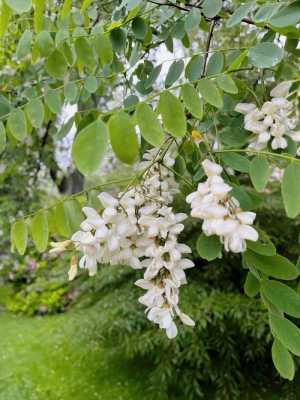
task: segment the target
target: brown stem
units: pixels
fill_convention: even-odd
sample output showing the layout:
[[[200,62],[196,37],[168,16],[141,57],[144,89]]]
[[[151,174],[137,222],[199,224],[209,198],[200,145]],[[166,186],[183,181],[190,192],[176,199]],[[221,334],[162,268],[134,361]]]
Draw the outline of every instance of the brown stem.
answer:
[[[182,11],[184,11],[189,12],[190,10],[188,9],[173,3],[168,2],[162,3],[159,2],[154,0],[148,0],[148,2],[161,6],[168,6],[176,8]]]
[[[204,58],[203,68],[201,76],[202,79],[205,76],[207,64],[209,52],[213,36],[214,29],[216,24],[217,20],[215,17],[211,22],[210,29],[207,40],[206,45],[205,53]]]

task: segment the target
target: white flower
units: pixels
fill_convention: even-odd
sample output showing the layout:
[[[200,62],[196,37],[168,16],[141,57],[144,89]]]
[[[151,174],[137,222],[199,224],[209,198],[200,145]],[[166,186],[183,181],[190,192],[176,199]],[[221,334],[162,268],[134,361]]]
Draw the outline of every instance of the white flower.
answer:
[[[288,95],[290,88],[292,84],[292,81],[285,81],[283,82],[282,82],[273,88],[270,93],[271,97],[277,97],[275,98],[281,97],[285,97]]]
[[[284,149],[288,147],[287,136],[291,137],[296,142],[300,142],[300,136],[292,130],[297,126],[298,119],[294,115],[294,105],[286,98],[289,92],[292,82],[293,81],[286,81],[279,84],[270,92],[272,99],[264,103],[260,109],[252,104],[245,103],[241,103],[236,106],[235,110],[245,115],[244,120],[244,126],[246,130],[250,131],[253,135],[250,140],[249,148],[253,148],[257,150],[262,150],[268,146],[269,141],[271,141],[271,146],[273,150]]]
[[[220,175],[222,172],[223,168],[219,165],[207,159],[202,162],[202,165],[206,175],[209,177],[209,176]]]
[[[78,265],[77,258],[73,256],[72,256],[70,264],[70,268],[68,274],[69,281],[70,281],[74,280],[77,274],[78,270]]]
[[[49,252],[50,254],[54,254],[57,255],[63,253],[72,243],[72,241],[70,240],[65,240],[67,241],[57,242],[51,242],[50,245],[52,248]]]
[[[192,252],[190,248],[184,244],[178,243],[178,236],[184,228],[182,222],[186,219],[186,215],[182,213],[175,214],[169,205],[178,191],[178,186],[172,173],[164,165],[170,168],[175,164],[173,149],[168,150],[164,155],[163,163],[154,163],[161,150],[153,149],[145,154],[143,166],[148,168],[142,184],[118,195],[116,198],[107,193],[100,193],[98,197],[103,207],[99,212],[90,207],[82,208],[86,218],[81,224],[81,230],[75,233],[71,239],[76,249],[82,253],[78,266],[88,269],[90,275],[94,275],[97,271],[97,263],[122,264],[127,264],[136,269],[145,268],[144,278],[135,283],[147,291],[138,301],[145,306],[148,319],[158,324],[160,328],[165,330],[168,337],[173,339],[177,334],[177,328],[174,320],[178,317],[187,325],[193,326],[193,321],[179,310],[179,287],[186,283],[185,269],[195,266],[191,260],[184,258],[184,254]],[[218,182],[218,175],[223,171],[220,166],[208,162],[205,167],[210,174],[216,197],[221,197],[231,189],[224,184],[221,178]],[[70,279],[76,276],[75,266],[70,269]]]
[[[191,217],[203,219],[202,230],[206,236],[216,235],[220,237],[220,241],[224,244],[225,251],[231,251],[235,253],[246,251],[246,240],[257,241],[258,237],[257,231],[251,226],[255,220],[256,214],[252,212],[243,212],[240,208],[239,202],[234,197],[230,196],[231,186],[225,183],[219,174],[222,172],[222,167],[208,160],[204,160],[202,165],[209,166],[209,168],[206,167],[207,179],[204,183],[199,183],[197,191],[192,193],[187,196],[186,201],[191,204]],[[216,172],[213,175],[212,171]]]
[[[255,109],[256,109],[256,105],[251,103],[238,103],[235,108],[235,111],[243,114],[247,114]]]

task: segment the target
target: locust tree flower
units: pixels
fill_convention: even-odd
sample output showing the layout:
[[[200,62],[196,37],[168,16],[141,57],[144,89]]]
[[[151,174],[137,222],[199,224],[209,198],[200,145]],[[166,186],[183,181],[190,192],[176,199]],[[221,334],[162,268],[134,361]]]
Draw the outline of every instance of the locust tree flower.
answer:
[[[225,182],[221,176],[223,170],[221,166],[209,160],[203,160],[202,165],[207,177],[205,182],[199,183],[197,191],[192,193],[187,196],[186,200],[191,206],[191,217],[203,219],[202,229],[204,234],[208,236],[215,235],[219,236],[221,241],[224,245],[225,250],[238,253],[246,251],[246,240],[254,241],[258,241],[258,232],[251,226],[255,220],[256,214],[252,212],[245,212],[241,210],[240,205],[237,199],[230,195],[232,187]]]
[[[192,250],[186,245],[178,242],[178,236],[184,228],[182,222],[186,219],[186,215],[182,213],[175,213],[170,205],[175,195],[179,190],[171,169],[175,162],[174,152],[172,148],[163,155],[163,162],[156,162],[159,153],[159,149],[152,149],[144,155],[143,168],[148,168],[142,184],[120,193],[116,198],[105,192],[99,194],[99,199],[103,207],[100,212],[90,207],[84,207],[83,212],[87,218],[80,225],[81,230],[73,234],[71,241],[77,250],[82,253],[78,267],[88,269],[90,275],[96,274],[98,263],[121,264],[126,264],[136,269],[145,269],[143,280],[138,280],[136,284],[147,291],[139,300],[146,308],[147,318],[155,323],[164,330],[170,339],[177,335],[176,319],[189,326],[195,325],[192,319],[179,310],[179,290],[180,286],[187,283],[185,269],[193,267],[193,262],[184,256]],[[77,274],[77,263],[70,269],[69,276],[71,280]],[[212,164],[207,163],[206,167],[208,172],[212,169],[212,175],[216,167]],[[216,195],[221,189],[216,181],[215,186]]]
[[[295,116],[295,108],[292,102],[287,99],[292,82],[289,81],[279,83],[270,93],[271,97],[271,100],[264,103],[261,108],[251,103],[240,103],[236,105],[235,111],[244,114],[244,126],[246,130],[250,131],[253,135],[250,141],[249,147],[258,150],[266,148],[270,142],[272,149],[274,150],[287,148],[289,136],[293,140],[298,143],[300,142],[300,132],[295,130],[298,120]]]

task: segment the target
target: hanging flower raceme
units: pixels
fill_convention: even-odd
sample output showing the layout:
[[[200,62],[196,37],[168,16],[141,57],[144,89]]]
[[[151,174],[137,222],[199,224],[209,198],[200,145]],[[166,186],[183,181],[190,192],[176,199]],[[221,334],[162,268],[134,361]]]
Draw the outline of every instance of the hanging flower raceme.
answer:
[[[298,121],[297,117],[294,114],[295,109],[293,103],[287,99],[287,98],[292,82],[288,81],[289,82],[282,82],[273,89],[270,94],[272,98],[271,100],[264,103],[260,109],[255,104],[249,103],[238,103],[235,109],[236,111],[245,115],[244,120],[244,128],[254,134],[251,140],[249,147],[259,150],[266,148],[270,141],[273,150],[287,148],[288,144],[288,136],[295,142],[300,142],[300,131],[294,131],[297,125]]]
[[[182,323],[193,326],[195,322],[179,309],[179,290],[180,286],[187,283],[186,279],[185,270],[194,266],[193,262],[184,256],[192,250],[186,245],[178,242],[178,236],[184,228],[182,221],[186,218],[185,214],[175,213],[170,205],[173,199],[174,194],[178,192],[178,186],[170,169],[175,162],[172,148],[161,155],[162,150],[153,149],[145,154],[142,167],[145,172],[143,183],[124,192],[115,197],[107,193],[100,193],[98,197],[103,207],[101,213],[90,207],[82,208],[86,218],[81,224],[81,230],[73,234],[71,241],[77,250],[83,253],[79,262],[79,267],[88,269],[90,275],[94,275],[97,271],[97,265],[105,263],[113,264],[125,264],[137,269],[145,269],[144,277],[135,283],[148,292],[139,299],[141,304],[145,305],[148,319],[159,325],[160,328],[165,330],[168,337],[173,338],[178,334],[175,320],[178,316]],[[74,278],[76,269],[73,264],[70,276]]]
[[[246,248],[246,240],[254,241],[258,241],[258,232],[251,226],[255,220],[256,214],[252,212],[245,212],[241,210],[238,200],[229,194],[233,187],[225,183],[221,175],[223,169],[221,166],[209,160],[203,160],[202,165],[207,176],[207,180],[203,183],[199,183],[197,191],[192,193],[187,196],[186,200],[192,207],[191,216],[203,220],[202,229],[205,235],[209,236],[214,235],[219,236],[221,241],[224,245],[226,251],[231,251],[235,253],[245,252]]]

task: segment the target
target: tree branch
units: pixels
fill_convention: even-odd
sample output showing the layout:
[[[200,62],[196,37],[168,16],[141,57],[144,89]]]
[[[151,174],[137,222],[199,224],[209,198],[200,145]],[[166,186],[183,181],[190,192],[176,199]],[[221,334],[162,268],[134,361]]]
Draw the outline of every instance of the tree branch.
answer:
[[[216,24],[217,20],[215,17],[211,22],[210,29],[207,40],[206,45],[203,68],[202,72],[201,77],[204,77],[206,72],[206,68],[208,59],[208,56],[212,40],[213,36],[214,29]]]
[[[156,5],[163,6],[167,6],[176,8],[182,11],[184,11],[189,12],[190,10],[188,9],[173,3],[169,2],[161,3],[157,1],[153,0],[146,0],[149,2]]]

